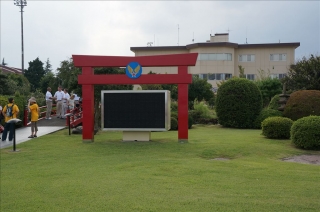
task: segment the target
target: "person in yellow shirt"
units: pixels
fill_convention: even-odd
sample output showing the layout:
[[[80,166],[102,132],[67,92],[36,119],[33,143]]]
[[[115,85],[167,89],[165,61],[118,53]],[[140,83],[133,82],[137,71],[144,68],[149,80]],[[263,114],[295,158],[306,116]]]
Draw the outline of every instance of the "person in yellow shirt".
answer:
[[[39,107],[36,102],[36,99],[33,97],[31,97],[28,102],[28,107],[31,113],[31,135],[27,138],[33,138],[37,137],[37,133],[38,129],[37,124],[39,116]]]
[[[3,107],[2,114],[4,115],[5,119],[5,123],[4,130],[2,134],[2,141],[6,141],[8,132],[9,130],[9,141],[12,141],[14,136],[14,128],[15,123],[8,123],[8,121],[14,118],[16,118],[18,117],[19,109],[17,105],[13,103],[15,102],[14,101],[13,97],[9,97],[11,98],[8,98],[8,104]]]

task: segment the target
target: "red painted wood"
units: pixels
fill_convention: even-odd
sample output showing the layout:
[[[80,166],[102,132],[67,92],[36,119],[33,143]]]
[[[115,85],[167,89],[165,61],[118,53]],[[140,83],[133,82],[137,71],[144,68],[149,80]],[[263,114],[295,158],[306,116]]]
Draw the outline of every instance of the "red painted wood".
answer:
[[[89,85],[82,85],[82,107],[83,111],[84,111],[82,120],[83,120],[82,124],[83,128],[82,136],[83,140],[88,141],[94,141],[94,92],[94,88],[93,84]],[[93,75],[94,73],[93,69],[90,67],[83,67],[82,70],[83,75],[81,76],[86,76],[88,77]]]
[[[198,57],[198,53],[188,53],[186,54],[179,54],[163,55],[141,56],[132,57],[124,56],[106,56],[84,55],[72,55],[73,61],[75,67],[126,67],[129,63],[134,61],[139,63],[143,67],[152,67],[175,66],[194,66]]]
[[[78,75],[78,83],[83,85],[86,84],[188,84],[192,83],[192,75],[190,74],[181,75],[175,74],[152,74],[154,75],[148,74],[142,75],[138,78],[136,79],[132,79],[127,76],[128,75],[122,74],[124,75]]]
[[[188,140],[188,84],[178,84],[178,140]],[[178,69],[178,73],[181,77],[189,75],[188,74],[188,67],[186,66],[179,66]]]

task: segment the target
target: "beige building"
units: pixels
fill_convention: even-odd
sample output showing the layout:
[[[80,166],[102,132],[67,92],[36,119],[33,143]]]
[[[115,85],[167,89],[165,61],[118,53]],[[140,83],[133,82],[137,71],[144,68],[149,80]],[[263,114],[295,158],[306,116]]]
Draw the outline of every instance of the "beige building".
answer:
[[[185,46],[159,46],[133,47],[129,48],[135,53],[135,56],[160,55],[169,54],[194,53],[198,53],[198,58],[195,67],[189,67],[189,73],[195,75],[199,75],[200,78],[204,78],[216,88],[219,81],[228,79],[233,76],[239,76],[239,66],[243,67],[247,78],[251,80],[259,79],[261,71],[262,70],[273,78],[283,78],[288,71],[289,66],[295,62],[295,49],[300,46],[300,42],[288,43],[275,43],[253,44],[239,44],[229,42],[229,33],[222,33],[211,36],[207,42],[190,44]],[[177,67],[143,67],[143,72],[147,73],[151,71],[157,73],[177,73]]]

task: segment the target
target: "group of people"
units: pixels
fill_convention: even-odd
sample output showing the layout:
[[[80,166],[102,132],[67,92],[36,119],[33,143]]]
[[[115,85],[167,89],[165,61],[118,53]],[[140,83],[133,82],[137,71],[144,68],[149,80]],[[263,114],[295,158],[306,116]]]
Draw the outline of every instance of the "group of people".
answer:
[[[4,106],[5,107],[0,106],[0,124],[3,117],[5,122],[5,123],[2,134],[1,140],[4,142],[6,141],[8,136],[8,131],[9,133],[9,142],[13,142],[12,141],[14,137],[14,128],[15,122],[10,122],[11,119],[18,119],[19,109],[18,105],[14,103],[14,99],[15,98],[12,97],[8,98],[8,104]],[[38,106],[35,98],[31,97],[28,101],[28,109],[31,114],[31,135],[28,137],[31,138],[37,137],[38,128],[37,127],[37,123],[39,116],[39,106]]]
[[[46,115],[45,119],[51,119],[52,105],[53,101],[56,101],[56,113],[58,118],[64,119],[68,109],[73,110],[74,108],[79,106],[79,98],[75,93],[70,96],[67,89],[62,89],[60,85],[54,95],[52,96],[50,87],[47,88],[46,97],[46,104],[47,108]],[[9,141],[12,141],[14,137],[14,128],[15,123],[8,121],[14,119],[18,117],[19,110],[18,106],[14,102],[14,97],[9,97],[8,100],[8,104],[3,107],[0,104],[0,128],[1,126],[1,120],[3,119],[5,120],[5,124],[3,128],[3,131],[1,140],[6,142],[8,133],[9,131]],[[40,110],[36,100],[33,96],[28,101],[28,110],[31,115],[31,135],[27,138],[33,138],[37,137],[38,128],[37,123],[39,118]]]
[[[54,100],[56,103],[56,112],[57,118],[61,118],[62,119],[66,118],[67,109],[68,110],[73,110],[79,103],[79,98],[77,94],[73,94],[70,96],[68,92],[68,89],[63,89],[60,85],[55,93],[53,97],[52,95],[50,86],[47,88],[46,97],[46,102],[47,110],[45,119],[51,119],[52,104]]]

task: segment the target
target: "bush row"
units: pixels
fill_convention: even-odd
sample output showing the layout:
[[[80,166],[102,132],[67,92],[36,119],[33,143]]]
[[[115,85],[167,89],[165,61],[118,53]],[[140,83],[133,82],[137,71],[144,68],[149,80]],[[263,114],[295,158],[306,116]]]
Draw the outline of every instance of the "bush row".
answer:
[[[308,149],[312,149],[316,150],[320,149],[320,116],[307,116],[309,117],[304,117],[294,122],[290,119],[285,117],[270,117],[266,119],[262,122],[262,134],[268,138],[275,139],[287,139],[291,138],[292,142],[299,148]]]

